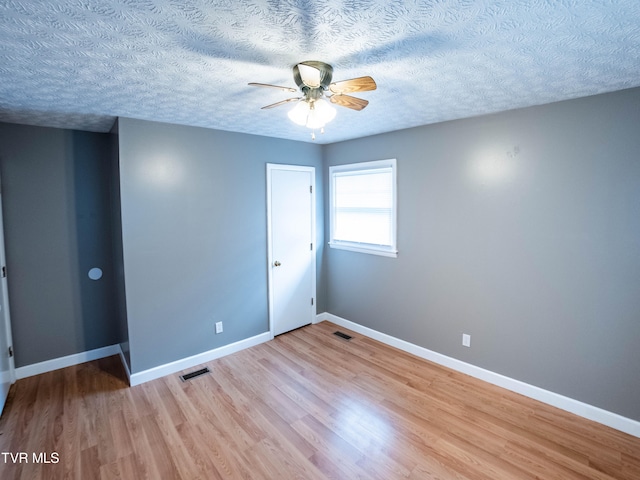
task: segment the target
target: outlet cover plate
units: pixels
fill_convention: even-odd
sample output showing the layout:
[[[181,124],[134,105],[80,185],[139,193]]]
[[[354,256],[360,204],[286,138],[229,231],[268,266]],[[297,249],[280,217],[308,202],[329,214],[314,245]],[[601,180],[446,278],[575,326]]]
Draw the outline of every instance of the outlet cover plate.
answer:
[[[471,338],[469,334],[463,334],[462,337],[462,345],[466,347],[470,347]]]

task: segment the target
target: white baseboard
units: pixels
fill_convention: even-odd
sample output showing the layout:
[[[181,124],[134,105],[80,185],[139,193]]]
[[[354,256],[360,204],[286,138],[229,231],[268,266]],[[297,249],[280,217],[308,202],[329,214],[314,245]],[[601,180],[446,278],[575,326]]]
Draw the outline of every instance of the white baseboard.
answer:
[[[272,338],[269,332],[265,333],[189,357],[133,374],[131,374],[120,345],[118,344],[54,359],[14,369],[17,380],[94,360],[114,355],[119,355],[130,385],[133,386],[198,365],[265,342]]]
[[[322,313],[317,315],[315,323],[326,320],[404,351],[433,362],[539,401],[640,438],[640,422],[538,387],[511,378],[427,349],[358,324],[329,313]]]
[[[267,332],[227,345],[179,360],[136,373],[130,374],[130,385],[134,386],[168,375],[173,374],[180,371],[242,350],[265,342],[272,338],[270,332]]]
[[[45,361],[17,368],[15,370],[16,379],[22,379],[63,368],[106,357],[119,354],[120,350],[119,345],[113,345],[92,350]]]

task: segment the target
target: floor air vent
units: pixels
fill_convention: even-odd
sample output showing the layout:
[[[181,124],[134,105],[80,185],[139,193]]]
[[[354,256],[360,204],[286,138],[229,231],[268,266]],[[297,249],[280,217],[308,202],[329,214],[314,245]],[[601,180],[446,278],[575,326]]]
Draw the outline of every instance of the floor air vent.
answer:
[[[353,337],[342,332],[338,331],[337,331],[333,334],[347,341],[352,339]]]
[[[205,368],[192,372],[185,374],[180,376],[180,378],[183,382],[197,377],[207,373],[210,373],[210,371],[206,366]]]

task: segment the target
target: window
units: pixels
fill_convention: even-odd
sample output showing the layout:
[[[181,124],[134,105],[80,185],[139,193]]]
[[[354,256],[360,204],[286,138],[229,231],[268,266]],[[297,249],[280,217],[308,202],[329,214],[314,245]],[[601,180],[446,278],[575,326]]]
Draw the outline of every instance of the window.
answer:
[[[330,167],[330,247],[380,255],[396,257],[396,159],[385,160]]]

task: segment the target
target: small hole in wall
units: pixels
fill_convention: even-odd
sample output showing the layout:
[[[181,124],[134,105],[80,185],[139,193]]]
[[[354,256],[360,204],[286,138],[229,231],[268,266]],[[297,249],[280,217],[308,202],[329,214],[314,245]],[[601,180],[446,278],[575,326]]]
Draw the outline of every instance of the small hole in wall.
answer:
[[[98,280],[102,278],[103,273],[101,269],[96,267],[90,269],[88,273],[89,278],[92,280]]]

